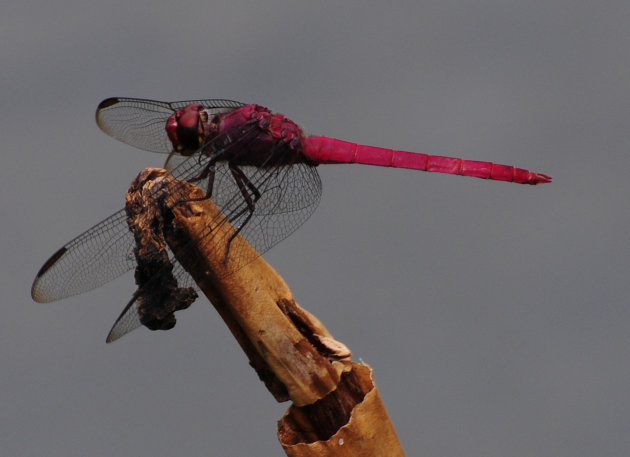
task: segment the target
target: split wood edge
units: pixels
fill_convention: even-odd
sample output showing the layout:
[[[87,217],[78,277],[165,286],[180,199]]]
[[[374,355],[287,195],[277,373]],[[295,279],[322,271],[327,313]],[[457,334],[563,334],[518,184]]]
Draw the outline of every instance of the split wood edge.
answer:
[[[231,256],[225,264],[225,245],[220,249],[210,243],[203,243],[201,235],[220,212],[210,199],[203,199],[204,193],[194,185],[172,178],[165,170],[149,168],[142,171],[131,185],[128,200],[133,189],[135,199],[144,198],[147,208],[159,208],[168,223],[163,224],[166,241],[180,263],[190,274],[221,316],[249,359],[251,365],[277,401],[291,400],[293,404],[278,423],[278,437],[286,454],[293,457],[316,456],[404,456],[403,451],[372,378],[372,371],[369,366],[351,361],[348,348],[334,339],[319,320],[298,305],[282,278],[238,235],[231,241],[230,252],[249,253],[253,260],[229,275],[224,272],[230,268]],[[234,229],[228,224],[212,228],[217,239],[228,239]],[[225,231],[224,236],[216,236],[217,232]],[[155,210],[148,210],[147,214],[155,215]],[[195,248],[190,249],[191,240]]]

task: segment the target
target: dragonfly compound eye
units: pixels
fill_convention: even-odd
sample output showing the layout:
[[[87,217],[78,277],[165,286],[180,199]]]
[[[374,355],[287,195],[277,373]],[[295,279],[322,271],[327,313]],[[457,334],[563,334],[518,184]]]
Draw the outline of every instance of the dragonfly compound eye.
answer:
[[[177,127],[177,137],[179,144],[182,149],[182,152],[188,151],[193,152],[200,146],[199,131],[198,127],[199,121],[199,113],[195,111],[185,112],[178,120]]]
[[[200,104],[191,104],[176,112],[167,120],[166,130],[169,138],[175,150],[185,156],[193,154],[201,145],[205,138],[205,134],[207,119],[207,113]]]

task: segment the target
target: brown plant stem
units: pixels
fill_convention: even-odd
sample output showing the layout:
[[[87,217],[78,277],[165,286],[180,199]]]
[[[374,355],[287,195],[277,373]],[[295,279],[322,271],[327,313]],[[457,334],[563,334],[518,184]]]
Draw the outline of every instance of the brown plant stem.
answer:
[[[400,456],[404,454],[373,381],[370,367],[350,361],[351,353],[342,343],[335,341],[319,320],[298,305],[282,278],[238,234],[232,240],[228,251],[254,260],[235,269],[232,256],[225,257],[226,241],[232,237],[235,228],[228,224],[212,224],[223,218],[211,199],[205,199],[203,191],[190,183],[179,181],[159,169],[146,169],[135,179],[133,200],[144,199],[147,208],[158,208],[166,242],[184,268],[188,271],[219,313],[246,354],[252,366],[273,396],[279,401],[292,400],[292,405],[278,424],[278,437],[288,456]],[[146,227],[156,227],[155,211],[147,209]]]

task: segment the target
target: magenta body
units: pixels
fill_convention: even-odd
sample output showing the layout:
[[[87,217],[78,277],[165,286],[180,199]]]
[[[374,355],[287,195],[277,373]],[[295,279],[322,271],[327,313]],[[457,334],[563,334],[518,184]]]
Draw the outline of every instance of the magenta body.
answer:
[[[219,113],[210,120],[202,105],[191,104],[178,111],[168,119],[166,127],[167,133],[176,151],[189,156],[202,145],[222,133],[243,130],[255,123],[257,130],[255,139],[232,146],[225,158],[233,165],[274,166],[300,162],[313,164],[353,163],[436,172],[526,184],[548,183],[552,180],[548,175],[506,165],[441,156],[437,156],[363,145],[323,136],[305,136],[302,129],[294,122],[280,114],[275,114],[266,108],[255,104],[246,105],[226,113]]]
[[[515,167],[487,162],[409,152],[362,145],[332,138],[321,136],[310,136],[303,141],[305,155],[314,162],[323,164],[342,163],[353,163],[436,172],[527,184],[534,184],[550,182],[551,178],[546,175]]]

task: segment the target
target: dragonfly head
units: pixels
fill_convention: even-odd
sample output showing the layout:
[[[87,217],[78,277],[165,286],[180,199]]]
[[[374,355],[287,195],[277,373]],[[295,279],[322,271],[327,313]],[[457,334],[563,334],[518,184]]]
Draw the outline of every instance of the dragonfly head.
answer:
[[[187,156],[191,155],[197,151],[204,143],[208,134],[208,113],[201,104],[190,104],[179,110],[169,117],[166,124],[166,131],[169,139],[173,145],[174,150],[182,155]]]

